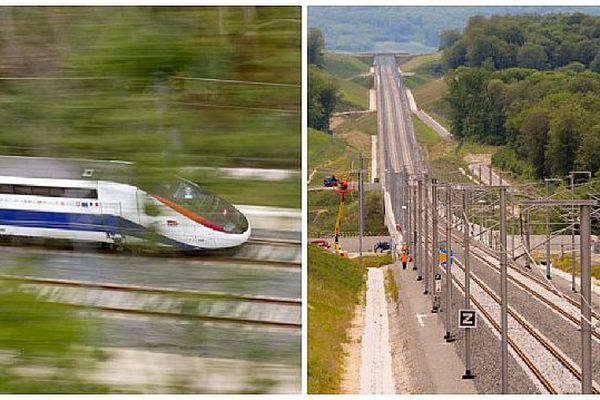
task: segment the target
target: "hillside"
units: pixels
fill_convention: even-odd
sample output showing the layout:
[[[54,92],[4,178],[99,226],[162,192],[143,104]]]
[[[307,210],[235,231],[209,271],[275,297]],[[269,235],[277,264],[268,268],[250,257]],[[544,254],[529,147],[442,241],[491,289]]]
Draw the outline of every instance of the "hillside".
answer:
[[[463,7],[400,7],[396,6],[376,7],[308,7],[309,27],[321,28],[325,37],[327,50],[355,52],[391,51],[415,53],[430,53],[438,49],[439,41],[439,32],[451,29],[462,30],[471,16],[478,15],[536,13],[543,14],[561,12],[582,12],[590,14],[600,14],[600,7],[558,7],[554,6],[536,7]]]

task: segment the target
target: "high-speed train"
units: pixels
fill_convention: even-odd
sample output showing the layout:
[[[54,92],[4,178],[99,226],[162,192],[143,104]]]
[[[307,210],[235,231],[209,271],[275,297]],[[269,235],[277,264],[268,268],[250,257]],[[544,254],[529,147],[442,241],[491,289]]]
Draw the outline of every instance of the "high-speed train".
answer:
[[[146,240],[187,250],[219,249],[239,246],[249,239],[251,229],[247,218],[231,204],[191,182],[180,178],[175,178],[155,191],[146,191],[134,185],[106,180],[81,179],[93,175],[94,169],[83,169],[80,179],[33,177],[14,169],[6,171],[0,161],[0,236],[15,236],[38,237],[97,242],[111,244],[124,244],[129,241]],[[22,164],[29,157],[17,157]],[[30,158],[32,162],[39,164],[40,159]],[[62,165],[55,160],[49,165]],[[4,162],[9,157],[1,157]]]

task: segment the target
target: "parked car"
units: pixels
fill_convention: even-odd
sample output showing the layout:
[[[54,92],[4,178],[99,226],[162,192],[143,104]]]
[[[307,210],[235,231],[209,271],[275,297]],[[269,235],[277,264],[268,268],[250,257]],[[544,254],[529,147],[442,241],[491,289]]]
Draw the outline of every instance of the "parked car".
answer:
[[[332,246],[325,240],[312,240],[310,243],[310,244],[317,245],[324,249],[328,249]]]
[[[323,185],[326,187],[333,187],[338,186],[338,185],[340,181],[334,176],[327,176],[324,178]]]
[[[386,251],[391,250],[392,246],[391,242],[377,242],[374,247],[374,252],[376,253],[378,250],[382,252]]]

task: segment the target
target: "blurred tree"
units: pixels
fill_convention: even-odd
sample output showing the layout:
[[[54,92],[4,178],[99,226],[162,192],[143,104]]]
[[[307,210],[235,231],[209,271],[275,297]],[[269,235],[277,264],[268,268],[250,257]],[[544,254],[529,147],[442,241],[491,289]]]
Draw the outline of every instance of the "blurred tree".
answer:
[[[308,63],[319,67],[323,67],[324,63],[323,53],[324,53],[325,42],[322,34],[320,29],[314,28],[310,28],[308,34]]]
[[[446,30],[442,31],[439,35],[439,50],[443,50],[452,47],[457,41],[461,39],[462,35],[458,30],[454,29],[452,30]]]

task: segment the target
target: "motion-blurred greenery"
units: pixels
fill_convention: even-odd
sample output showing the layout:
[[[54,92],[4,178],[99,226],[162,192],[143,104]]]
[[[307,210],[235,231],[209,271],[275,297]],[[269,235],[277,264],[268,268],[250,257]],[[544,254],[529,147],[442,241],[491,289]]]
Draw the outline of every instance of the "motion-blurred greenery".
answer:
[[[249,167],[299,169],[301,164],[300,114],[300,42],[300,7],[3,7],[0,11],[0,148],[1,154],[104,159],[119,159],[136,162],[139,177],[179,174],[182,167]],[[299,207],[300,196],[282,198],[274,195],[267,184],[266,189],[246,197],[254,203]],[[230,180],[223,180],[215,186],[239,186]],[[294,182],[300,184],[299,175]]]
[[[35,294],[23,291],[18,284],[7,282],[0,282],[0,393],[75,393],[82,392],[105,393],[109,391],[108,387],[86,381],[84,375],[92,370],[99,359],[103,357],[102,352],[90,347],[94,324],[92,320],[76,316],[75,311],[69,306],[40,301]]]

